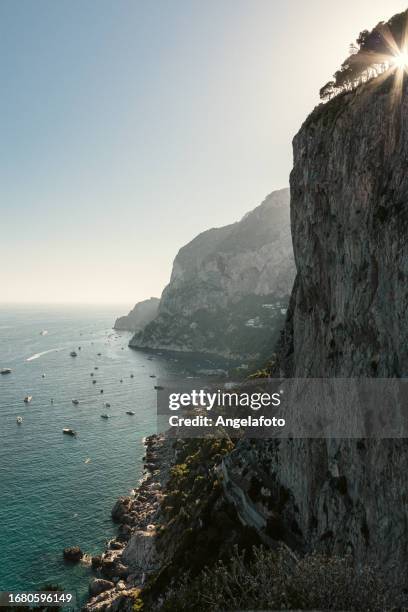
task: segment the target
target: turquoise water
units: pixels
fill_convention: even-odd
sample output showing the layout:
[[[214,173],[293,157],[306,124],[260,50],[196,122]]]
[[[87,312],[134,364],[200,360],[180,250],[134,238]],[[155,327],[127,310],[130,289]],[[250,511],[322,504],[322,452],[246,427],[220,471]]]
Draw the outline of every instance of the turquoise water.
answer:
[[[70,545],[78,545],[87,553],[99,553],[107,540],[115,534],[115,528],[110,519],[110,511],[116,498],[135,487],[142,473],[143,437],[155,431],[156,419],[155,413],[156,399],[153,374],[159,377],[182,375],[187,365],[169,356],[149,355],[128,349],[129,334],[115,332],[110,328],[119,310],[71,307],[0,307],[0,367],[11,367],[13,373],[0,376],[0,546],[2,561],[0,565],[0,590],[33,590],[51,582],[75,592],[80,601],[86,595],[90,573],[86,565],[69,566],[62,561],[62,549]],[[76,439],[62,434],[62,427],[71,427],[79,433]],[[16,425],[16,415],[23,416],[23,425]],[[27,406],[23,400],[28,394],[34,398]],[[113,416],[105,421],[99,416],[107,412]],[[130,409],[135,411],[135,417],[124,414]],[[79,406],[72,405],[72,398],[80,400]],[[76,350],[78,357],[70,357],[70,350]],[[104,408],[104,401],[112,405]]]

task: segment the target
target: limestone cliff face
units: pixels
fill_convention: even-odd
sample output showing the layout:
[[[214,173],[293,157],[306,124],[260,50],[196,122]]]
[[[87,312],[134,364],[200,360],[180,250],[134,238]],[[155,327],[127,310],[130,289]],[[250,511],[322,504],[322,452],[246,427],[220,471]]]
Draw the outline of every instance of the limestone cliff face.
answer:
[[[297,275],[279,351],[280,374],[290,377],[406,377],[408,373],[408,136],[408,92],[405,86],[400,102],[393,104],[391,93],[392,80],[388,79],[379,85],[376,81],[335,99],[312,113],[294,139],[294,166],[291,176],[291,220]],[[408,482],[408,445],[406,441],[292,440],[294,441],[241,443],[224,464],[227,494],[239,505],[242,516],[249,522],[256,520],[265,534],[281,537],[289,543],[305,548],[316,546],[339,552],[351,551],[358,560],[374,560],[401,586],[406,586],[408,526],[407,486]]]
[[[152,296],[150,299],[144,300],[136,304],[134,308],[126,315],[118,318],[115,322],[114,329],[118,330],[135,332],[142,329],[156,317],[158,310],[160,300]]]
[[[130,346],[215,353],[227,356],[237,356],[254,357],[259,351],[262,340],[271,339],[271,333],[278,330],[293,282],[295,272],[292,251],[289,216],[289,189],[284,189],[270,194],[261,205],[247,215],[239,222],[224,227],[203,232],[180,250],[174,262],[170,283],[163,292],[160,303],[158,317],[131,341]]]

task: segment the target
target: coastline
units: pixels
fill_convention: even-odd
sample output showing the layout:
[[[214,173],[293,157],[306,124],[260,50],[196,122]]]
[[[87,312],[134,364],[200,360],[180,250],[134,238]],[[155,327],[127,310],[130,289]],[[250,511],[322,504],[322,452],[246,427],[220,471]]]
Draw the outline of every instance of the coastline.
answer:
[[[168,480],[175,453],[173,448],[174,440],[168,439],[162,434],[153,434],[144,440],[146,451],[144,459],[144,473],[132,496],[121,496],[112,507],[112,519],[119,524],[117,536],[108,542],[108,546],[101,555],[92,557],[92,565],[94,576],[89,585],[89,600],[82,609],[86,612],[113,612],[117,610],[132,611],[139,592],[150,573],[154,572],[158,566],[155,542],[158,526],[160,503],[163,497],[162,491]]]

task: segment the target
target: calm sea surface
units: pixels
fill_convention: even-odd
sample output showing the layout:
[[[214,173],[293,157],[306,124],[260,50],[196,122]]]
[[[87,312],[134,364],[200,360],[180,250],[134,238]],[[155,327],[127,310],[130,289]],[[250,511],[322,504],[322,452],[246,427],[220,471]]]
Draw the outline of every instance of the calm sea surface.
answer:
[[[116,498],[136,487],[142,473],[143,437],[155,431],[155,378],[193,373],[195,366],[207,367],[208,363],[192,364],[191,358],[183,361],[162,355],[151,356],[128,348],[129,334],[111,330],[116,316],[123,313],[111,308],[99,309],[88,307],[20,307],[0,307],[0,367],[11,367],[13,373],[0,376],[0,546],[2,561],[0,565],[0,590],[33,590],[47,583],[56,583],[76,593],[80,601],[86,595],[90,573],[86,565],[69,566],[62,561],[62,549],[70,545],[78,545],[88,554],[100,552],[106,541],[116,533],[110,518],[110,511]],[[76,439],[62,434],[63,427],[71,427],[79,433]],[[107,421],[100,417],[104,412],[112,415]],[[23,417],[22,426],[15,423],[18,415]],[[34,399],[28,404],[23,401],[28,394]],[[78,357],[70,357],[70,350],[76,350]],[[126,410],[134,410],[135,416],[126,415]],[[79,405],[74,405],[71,399],[79,399]]]

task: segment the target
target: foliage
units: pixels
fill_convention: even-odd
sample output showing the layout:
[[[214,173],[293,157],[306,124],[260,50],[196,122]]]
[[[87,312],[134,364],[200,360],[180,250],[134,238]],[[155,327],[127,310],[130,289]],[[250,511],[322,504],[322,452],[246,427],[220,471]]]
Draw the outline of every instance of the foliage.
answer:
[[[288,549],[282,548],[273,551],[258,547],[254,547],[249,558],[236,550],[227,564],[220,561],[210,569],[206,568],[193,581],[187,575],[176,585],[169,589],[162,600],[151,609],[166,612],[175,612],[181,610],[188,612],[220,612],[228,610],[250,609],[254,610],[277,609],[314,609],[376,612],[385,611],[391,604],[381,576],[369,565],[357,570],[350,557],[329,557],[313,553],[297,560]]]
[[[380,21],[371,31],[363,30],[356,39],[356,44],[351,45],[349,55],[342,64],[340,70],[336,71],[332,79],[320,89],[320,99],[329,100],[334,96],[344,91],[349,91],[361,84],[387,71],[391,65],[392,57],[398,49],[403,48],[408,16],[408,11],[395,15],[387,22]]]

